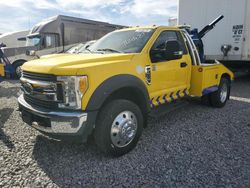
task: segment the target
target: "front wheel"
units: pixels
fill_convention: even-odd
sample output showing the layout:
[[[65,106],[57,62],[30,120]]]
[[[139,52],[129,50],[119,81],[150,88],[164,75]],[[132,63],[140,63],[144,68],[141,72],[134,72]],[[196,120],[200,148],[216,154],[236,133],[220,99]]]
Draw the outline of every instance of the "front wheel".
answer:
[[[224,78],[222,78],[219,86],[218,90],[210,95],[209,98],[210,96],[210,102],[213,107],[215,107],[219,108],[224,107],[226,103],[229,98],[230,92],[230,81],[228,79]]]
[[[106,153],[115,156],[120,156],[127,153],[135,147],[142,133],[143,125],[143,116],[141,111],[139,107],[134,103],[130,101],[126,100],[115,100],[105,105],[102,109],[98,117],[96,127],[94,134],[95,139],[96,143],[101,150]]]

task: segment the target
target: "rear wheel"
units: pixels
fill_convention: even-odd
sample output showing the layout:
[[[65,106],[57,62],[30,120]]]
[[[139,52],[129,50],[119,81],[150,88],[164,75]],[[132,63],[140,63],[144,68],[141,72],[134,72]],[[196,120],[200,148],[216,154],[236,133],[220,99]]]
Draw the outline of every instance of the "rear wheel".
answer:
[[[230,83],[228,79],[226,78],[222,78],[218,89],[217,91],[213,93],[209,96],[211,105],[214,107],[220,108],[225,106],[226,103],[229,98],[230,92]]]
[[[120,156],[127,153],[135,147],[142,133],[143,125],[143,116],[141,111],[139,107],[134,103],[130,101],[126,100],[114,100],[106,105],[101,111],[98,117],[96,127],[94,134],[95,139],[96,143],[101,150],[106,153],[115,156]]]

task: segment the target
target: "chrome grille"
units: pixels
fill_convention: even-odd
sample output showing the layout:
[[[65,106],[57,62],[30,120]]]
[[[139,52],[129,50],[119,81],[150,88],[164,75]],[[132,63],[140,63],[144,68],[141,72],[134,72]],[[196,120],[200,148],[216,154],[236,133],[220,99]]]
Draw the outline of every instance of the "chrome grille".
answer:
[[[45,108],[54,109],[58,108],[58,103],[62,103],[63,101],[63,96],[61,83],[57,83],[56,81],[56,77],[49,75],[51,76],[46,76],[43,74],[39,74],[31,73],[27,74],[27,72],[23,72],[23,75],[20,80],[21,82],[21,87],[24,93],[24,97],[25,101],[31,105],[32,105]]]
[[[35,73],[24,71],[22,73],[22,77],[28,79],[33,80],[48,81],[56,81],[56,76],[51,74],[45,74]]]

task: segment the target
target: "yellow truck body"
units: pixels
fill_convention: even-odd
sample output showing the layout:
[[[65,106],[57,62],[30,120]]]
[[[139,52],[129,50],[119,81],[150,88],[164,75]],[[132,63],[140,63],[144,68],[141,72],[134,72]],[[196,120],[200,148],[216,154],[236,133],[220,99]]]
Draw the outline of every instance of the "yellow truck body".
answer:
[[[4,65],[5,64],[0,64],[0,77],[4,77],[5,76]]]
[[[31,61],[26,63],[22,66],[23,74],[21,81],[23,85],[24,94],[19,99],[20,110],[39,116],[39,106],[40,102],[31,102],[37,95],[33,95],[32,91],[36,90],[36,87],[42,88],[48,85],[52,82],[44,83],[47,78],[43,80],[44,75],[55,76],[54,82],[62,83],[56,77],[64,79],[67,77],[79,77],[84,79],[76,84],[82,87],[75,92],[83,92],[80,96],[80,109],[75,109],[85,113],[89,113],[96,112],[93,118],[86,117],[85,119],[91,119],[91,125],[85,136],[90,134],[98,125],[97,119],[100,117],[100,111],[111,101],[117,99],[125,99],[131,101],[139,106],[145,119],[147,114],[156,107],[163,104],[169,104],[174,101],[188,96],[195,97],[201,97],[215,92],[219,89],[222,78],[229,83],[234,79],[233,73],[219,63],[211,64],[194,64],[191,54],[192,46],[188,47],[188,39],[186,39],[182,30],[176,27],[155,26],[151,27],[140,27],[124,29],[112,32],[111,35],[119,35],[119,32],[128,33],[136,33],[134,38],[128,38],[124,45],[128,45],[148,35],[148,39],[140,52],[120,53],[113,52],[112,49],[107,49],[102,53],[94,52],[78,54],[61,54],[45,56],[40,59]],[[46,134],[53,135],[68,135],[68,132],[56,132],[53,128],[53,122],[49,130],[49,127],[42,128],[37,121],[38,117],[29,124]],[[165,51],[171,44],[173,48],[179,47],[180,51],[172,53],[174,58],[166,60],[162,57],[168,56]],[[161,40],[163,36],[174,35],[175,36],[168,40],[162,49],[154,48],[157,42]],[[107,39],[110,35],[105,38],[100,40],[97,46]],[[64,105],[64,107],[72,112],[73,110]],[[60,111],[60,108],[48,110]],[[133,45],[140,45],[139,41]],[[44,93],[40,93],[38,99]],[[182,46],[177,45],[182,42]],[[105,52],[110,50],[110,54]],[[48,96],[46,100],[51,100]],[[49,119],[53,119],[47,114]],[[31,77],[36,74],[35,78]],[[177,38],[180,42],[176,42]],[[56,87],[55,85],[49,89]],[[44,110],[41,114],[45,114]]]
[[[223,74],[227,73],[231,80],[234,78],[233,73],[229,72],[228,69],[221,64],[202,64],[204,65],[197,66],[193,66],[192,69],[192,75],[191,84],[192,86],[190,90],[190,94],[194,96],[198,96],[200,97],[204,95],[204,90],[214,87],[218,87],[220,83],[221,77]]]

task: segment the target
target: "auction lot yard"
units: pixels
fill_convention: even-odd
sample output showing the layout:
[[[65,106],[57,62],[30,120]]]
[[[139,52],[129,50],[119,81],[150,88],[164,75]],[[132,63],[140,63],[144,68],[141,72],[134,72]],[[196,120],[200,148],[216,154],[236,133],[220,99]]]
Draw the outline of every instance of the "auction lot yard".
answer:
[[[196,101],[189,104],[158,119],[150,119],[148,127],[144,131],[140,141],[135,149],[130,153],[119,158],[113,158],[103,155],[97,148],[92,139],[86,144],[81,144],[62,142],[49,139],[22,122],[17,111],[17,100],[20,85],[18,81],[8,80],[0,83],[0,187],[18,186],[23,187],[105,187],[184,187],[250,187],[250,75],[243,75],[235,79],[231,93],[233,97],[227,104],[225,108],[217,109],[202,105]]]

